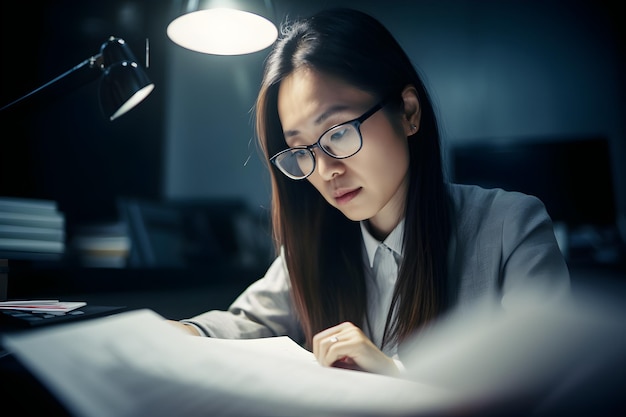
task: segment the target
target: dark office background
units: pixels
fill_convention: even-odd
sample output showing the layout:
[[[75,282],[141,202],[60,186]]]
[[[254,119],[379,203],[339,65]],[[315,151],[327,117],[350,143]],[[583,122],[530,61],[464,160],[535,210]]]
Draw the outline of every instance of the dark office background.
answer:
[[[59,299],[101,305],[151,309],[170,319],[184,319],[211,309],[225,309],[242,290],[266,271],[271,243],[265,221],[269,206],[269,180],[254,143],[253,107],[268,49],[245,56],[209,56],[186,50],[166,38],[166,26],[175,16],[177,0],[4,0],[0,2],[0,106],[10,103],[97,53],[110,35],[124,38],[144,66],[146,43],[149,39],[149,65],[146,71],[157,86],[144,102],[114,122],[106,121],[99,108],[97,81],[0,112],[0,196],[19,196],[55,200],[66,217],[68,258],[50,262],[8,260],[8,268],[0,261],[0,285],[7,276],[9,299]],[[615,0],[272,0],[274,22],[333,6],[353,6],[375,15],[395,34],[423,75],[439,114],[449,177],[472,182],[497,180],[514,188],[527,186],[544,193],[560,239],[564,238],[574,288],[586,290],[586,284],[610,283],[607,293],[623,302],[626,282],[626,74],[623,1]],[[73,253],[72,240],[83,233],[129,233],[134,240],[133,227],[119,221],[131,219],[129,212],[140,215],[150,233],[148,245],[133,243],[124,268],[103,268]],[[47,396],[42,402],[28,374],[29,402],[19,401],[23,416],[35,407],[55,415],[58,405]],[[14,392],[25,393],[22,373],[10,372],[0,377],[10,382]],[[104,228],[84,229],[91,224]]]
[[[166,36],[166,26],[174,16],[176,2],[148,0],[115,0],[104,2],[76,0],[2,2],[0,102],[4,105],[36,88],[98,52],[101,44],[111,35],[125,39],[144,66],[146,39],[150,50],[147,72],[157,86],[144,103],[114,122],[107,122],[99,110],[97,81],[45,100],[14,107],[0,114],[2,130],[0,145],[0,194],[57,200],[66,217],[70,234],[77,225],[114,221],[119,217],[118,202],[124,197],[151,201],[206,200],[242,200],[251,210],[266,214],[269,202],[269,182],[254,142],[252,110],[267,50],[244,56],[209,56],[190,51],[172,43]],[[455,176],[452,158],[454,147],[485,143],[497,145],[600,138],[608,141],[609,159],[575,166],[581,179],[603,170],[613,176],[611,185],[598,184],[603,193],[613,194],[617,215],[612,224],[626,227],[626,97],[623,28],[624,16],[617,2],[593,1],[500,1],[426,0],[404,1],[298,1],[274,0],[274,22],[334,5],[353,6],[373,14],[391,29],[423,74],[439,112],[450,175]]]

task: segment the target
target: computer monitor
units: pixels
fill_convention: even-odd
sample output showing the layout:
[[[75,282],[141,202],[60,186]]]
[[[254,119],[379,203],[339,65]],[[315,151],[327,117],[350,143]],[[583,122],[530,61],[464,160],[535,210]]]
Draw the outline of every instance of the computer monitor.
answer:
[[[455,144],[450,149],[452,177],[454,182],[481,185],[487,187],[499,187],[507,190],[518,191],[537,196],[542,200],[554,222],[561,222],[571,228],[586,225],[602,227],[616,225],[616,202],[609,142],[603,137],[538,140],[486,140]]]

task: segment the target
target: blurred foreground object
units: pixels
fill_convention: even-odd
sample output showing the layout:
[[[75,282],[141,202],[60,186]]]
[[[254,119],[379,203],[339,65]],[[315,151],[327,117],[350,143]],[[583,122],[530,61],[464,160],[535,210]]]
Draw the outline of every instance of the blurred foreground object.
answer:
[[[590,287],[570,298],[548,301],[539,294],[528,293],[518,299],[515,308],[504,311],[497,305],[487,302],[466,310],[454,312],[404,346],[400,356],[408,371],[408,378],[455,392],[461,406],[458,410],[459,415],[478,414],[482,415],[533,416],[624,415],[626,401],[623,396],[626,380],[626,309],[624,302],[625,289],[621,286],[602,288]]]

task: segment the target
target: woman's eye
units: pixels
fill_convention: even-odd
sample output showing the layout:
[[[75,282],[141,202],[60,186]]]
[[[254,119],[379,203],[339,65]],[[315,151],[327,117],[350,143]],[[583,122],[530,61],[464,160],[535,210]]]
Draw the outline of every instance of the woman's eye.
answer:
[[[346,127],[341,127],[336,130],[332,131],[328,138],[332,141],[334,141],[341,140],[346,134],[348,130]]]
[[[297,150],[294,150],[292,154],[292,156],[296,158],[297,159],[303,159],[308,157],[309,153],[306,149],[301,149]]]

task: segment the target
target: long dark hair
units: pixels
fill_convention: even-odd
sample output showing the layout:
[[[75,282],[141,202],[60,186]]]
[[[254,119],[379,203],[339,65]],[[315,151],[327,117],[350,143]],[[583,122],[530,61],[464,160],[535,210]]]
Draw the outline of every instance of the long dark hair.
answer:
[[[307,66],[340,79],[379,98],[391,97],[388,108],[399,110],[402,105],[401,91],[410,84],[416,88],[421,109],[420,129],[409,141],[410,162],[409,185],[405,211],[404,256],[393,297],[391,312],[395,309],[397,321],[388,316],[383,345],[392,341],[400,342],[446,308],[447,254],[450,224],[437,121],[430,98],[413,64],[390,32],[377,19],[356,10],[342,8],[323,11],[308,18],[282,24],[280,37],[267,58],[262,84],[256,103],[256,126],[259,143],[266,160],[286,147],[277,107],[278,90],[281,81],[299,67]],[[283,250],[291,281],[293,301],[309,346],[315,333],[344,321],[351,321],[360,327],[366,324],[366,292],[362,256],[362,241],[359,223],[350,220],[329,204],[309,182],[291,180],[268,163],[271,174],[272,192],[272,226],[277,251]]]

